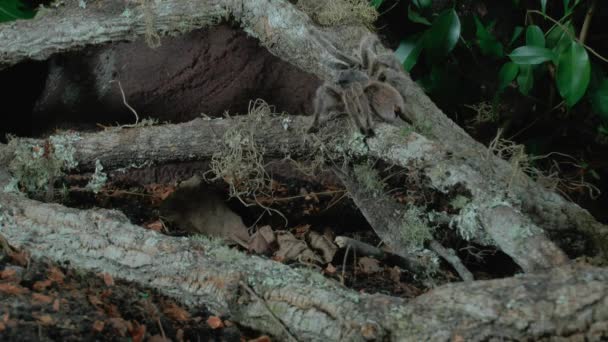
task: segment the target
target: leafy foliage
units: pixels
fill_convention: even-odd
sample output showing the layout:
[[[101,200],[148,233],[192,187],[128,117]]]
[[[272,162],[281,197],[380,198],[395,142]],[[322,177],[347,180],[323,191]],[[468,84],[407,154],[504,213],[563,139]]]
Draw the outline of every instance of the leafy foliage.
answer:
[[[583,24],[577,20],[576,25],[572,18],[582,18],[592,3],[579,0],[548,1],[539,0],[535,8],[528,2],[514,0],[498,7],[504,10],[510,6],[517,11],[525,10],[522,25],[494,16],[494,20],[487,20],[487,11],[478,7],[471,11],[464,11],[462,19],[454,8],[448,8],[436,13],[431,0],[410,0],[402,7],[408,10],[400,13],[419,30],[403,37],[396,51],[396,56],[401,62],[405,70],[416,74],[416,70],[423,70],[423,74],[417,73],[418,81],[426,91],[438,94],[455,94],[463,89],[454,75],[454,70],[466,74],[470,71],[460,70],[458,64],[462,54],[468,51],[474,58],[479,55],[490,58],[483,61],[484,65],[495,65],[495,101],[499,99],[509,87],[516,88],[524,96],[539,96],[555,93],[564,101],[556,105],[551,97],[547,106],[549,113],[565,106],[569,110],[582,102],[590,104],[593,112],[602,120],[604,129],[599,131],[608,133],[608,79],[602,71],[605,65],[598,66],[598,72],[591,72],[592,62],[588,47],[579,40],[577,30],[582,29]],[[388,8],[388,1],[370,0],[377,9],[383,4]],[[553,15],[561,16],[554,19]]]
[[[13,20],[34,18],[35,12],[24,5],[21,0],[0,0],[0,22],[12,21]]]

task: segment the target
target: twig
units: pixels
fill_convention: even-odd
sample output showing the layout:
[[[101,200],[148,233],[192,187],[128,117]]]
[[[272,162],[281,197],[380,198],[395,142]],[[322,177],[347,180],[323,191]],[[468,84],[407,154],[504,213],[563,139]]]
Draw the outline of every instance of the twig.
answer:
[[[447,249],[438,242],[436,240],[432,240],[429,245],[430,249],[437,253],[451,265],[456,271],[459,275],[463,281],[468,282],[474,281],[474,277],[472,273],[462,264],[462,262],[452,249]]]
[[[348,254],[350,249],[350,245],[348,246],[347,246],[343,260],[342,269],[341,284],[344,285],[345,273],[346,262]]]
[[[411,270],[412,267],[410,262],[406,259],[398,255],[384,251],[379,248],[358,240],[343,236],[338,236],[333,240],[340,248],[347,248],[346,255],[351,248],[356,253],[358,253],[362,256],[369,256],[390,265],[395,265],[405,269]]]
[[[243,288],[253,297],[261,303],[266,309],[270,315],[270,316],[275,322],[281,326],[283,330],[290,340],[294,341],[298,341],[294,336],[288,329],[286,325],[274,314],[268,305],[266,301],[256,294],[254,290],[242,281],[239,281],[239,285]]]
[[[592,18],[594,13],[597,1],[598,0],[592,0],[592,1],[587,11],[581,30],[579,37],[579,40],[583,43],[585,42],[587,37]]]

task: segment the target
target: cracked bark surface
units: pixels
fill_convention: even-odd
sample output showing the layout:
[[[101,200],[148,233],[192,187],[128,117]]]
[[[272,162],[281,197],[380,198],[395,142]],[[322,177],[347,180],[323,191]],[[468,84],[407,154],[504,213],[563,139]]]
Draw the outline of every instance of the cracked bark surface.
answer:
[[[608,228],[597,221],[585,210],[554,192],[543,188],[524,175],[518,175],[519,182],[510,182],[515,171],[507,162],[494,156],[482,145],[475,141],[449,119],[437,107],[409,77],[397,80],[395,85],[405,98],[420,125],[424,127],[429,138],[442,137],[433,141],[451,154],[450,162],[440,163],[427,172],[440,191],[447,191],[456,184],[465,186],[473,195],[473,211],[504,201],[512,208],[512,213],[524,215],[529,226],[537,226],[542,230],[557,233],[568,230],[577,230],[593,242],[598,253],[606,260],[608,253]],[[231,15],[247,33],[256,38],[272,53],[284,60],[323,79],[332,79],[334,71],[324,62],[331,57],[331,52],[315,39],[313,32],[317,29],[307,16],[287,2],[277,0],[265,1],[193,1],[163,1],[152,8],[154,30],[163,34],[175,34],[214,24],[218,19]],[[132,40],[139,35],[145,35],[144,10],[139,6],[118,1],[107,1],[102,3],[92,3],[83,10],[74,4],[35,20],[13,22],[0,27],[0,64],[10,65],[24,59],[43,59],[54,53],[81,48],[88,44],[98,44],[119,40]],[[404,149],[384,139],[376,139],[371,142],[371,149],[398,164],[405,162],[400,154]],[[348,33],[328,30],[326,34],[332,37],[347,53],[365,29],[354,27]],[[477,222],[460,222],[469,225],[468,230],[488,230],[492,227],[478,227]]]
[[[187,304],[206,305],[215,313],[229,316],[240,324],[286,339],[284,328],[271,319],[264,303],[278,316],[289,331],[303,340],[431,340],[444,341],[462,338],[475,341],[493,338],[520,339],[539,339],[551,337],[586,338],[597,340],[608,335],[608,270],[574,265],[561,267],[548,272],[496,280],[451,284],[440,287],[409,302],[389,296],[362,294],[347,289],[315,272],[297,270],[273,261],[235,251],[216,243],[179,237],[169,237],[132,225],[122,213],[106,210],[77,210],[54,204],[45,204],[10,194],[0,194],[0,200],[3,235],[15,246],[30,251],[33,257],[51,259],[94,271],[104,271],[116,277],[154,288]],[[241,282],[253,290],[265,303],[251,297],[239,286]]]

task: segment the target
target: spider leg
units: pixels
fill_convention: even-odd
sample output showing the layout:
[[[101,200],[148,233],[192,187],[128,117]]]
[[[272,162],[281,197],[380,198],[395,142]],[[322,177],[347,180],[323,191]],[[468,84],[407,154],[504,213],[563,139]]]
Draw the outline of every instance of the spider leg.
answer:
[[[363,69],[370,70],[371,65],[376,58],[378,54],[379,49],[378,48],[381,44],[376,35],[372,34],[368,34],[361,40],[359,48],[359,55]]]
[[[374,134],[370,103],[366,94],[365,94],[363,85],[359,83],[352,85],[351,98],[349,102],[353,108],[349,112],[353,121],[362,134],[366,136],[373,136]]]
[[[308,133],[312,133],[318,130],[319,121],[321,114],[326,114],[336,110],[340,110],[343,106],[343,99],[341,95],[341,91],[337,88],[331,85],[327,84],[322,84],[316,91],[314,102],[314,112],[313,121],[308,130]]]
[[[361,120],[365,113],[365,103],[361,101],[362,96],[361,95],[362,93],[357,91],[358,89],[357,84],[353,84],[343,93],[343,98],[345,109],[352,121],[362,134],[367,135],[368,131],[366,124],[365,117],[363,117],[364,121]]]

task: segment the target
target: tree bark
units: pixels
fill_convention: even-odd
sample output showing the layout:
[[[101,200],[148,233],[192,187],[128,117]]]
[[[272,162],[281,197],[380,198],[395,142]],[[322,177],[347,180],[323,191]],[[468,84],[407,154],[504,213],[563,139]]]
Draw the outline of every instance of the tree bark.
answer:
[[[83,134],[74,142],[75,158],[83,169],[91,170],[98,159],[106,170],[142,164],[152,161],[158,163],[208,159],[224,147],[224,133],[232,127],[247,127],[252,124],[248,117],[239,117],[231,119],[197,120],[181,124],[125,129],[111,129],[104,132]],[[485,195],[489,190],[484,182],[478,181],[471,201],[476,204],[468,211],[464,210],[450,218],[460,224],[458,230],[468,229],[468,238],[486,245],[495,245],[513,258],[515,262],[528,272],[560,265],[566,262],[567,258],[544,234],[542,230],[514,208],[501,202],[494,204]],[[323,144],[326,151],[376,159],[406,168],[416,165],[424,165],[418,170],[430,177],[439,170],[448,170],[462,181],[479,175],[458,171],[460,161],[454,161],[443,147],[416,133],[403,137],[398,128],[386,125],[378,127],[378,138],[368,139],[368,146],[361,150],[361,144],[347,141],[353,134],[339,120],[325,123],[319,137],[327,137]],[[358,206],[381,238],[398,254],[412,260],[402,218],[406,208],[381,193],[371,193],[362,185],[358,183],[351,170],[343,173],[340,177]],[[265,151],[266,157],[283,158],[286,154],[295,157],[310,154],[314,147],[304,131],[309,122],[303,117],[290,117],[289,127],[285,130],[284,117],[266,117],[252,130],[255,143]],[[17,142],[0,147],[0,160],[5,166],[11,163]],[[42,147],[48,142],[34,139],[22,139],[19,143]],[[454,186],[450,177],[447,183],[436,182],[427,185],[428,189]],[[482,221],[483,227],[470,218],[471,212]],[[420,271],[419,264],[411,263]],[[334,137],[347,137],[345,141]],[[475,225],[472,229],[466,225]]]
[[[410,341],[487,340],[493,338],[516,339],[533,339],[557,337],[600,339],[608,336],[608,270],[572,265],[558,268],[546,273],[531,274],[505,279],[445,285],[409,302],[389,296],[364,294],[349,290],[313,271],[296,270],[277,262],[232,250],[213,241],[164,236],[131,224],[122,213],[102,209],[78,210],[55,204],[45,204],[4,192],[0,197],[0,231],[14,247],[24,248],[37,258],[49,258],[58,262],[69,262],[72,266],[95,271],[104,271],[115,277],[151,287],[188,305],[206,305],[215,313],[228,316],[240,324],[286,339],[286,331],[302,340],[379,340]],[[253,296],[245,288],[257,295]]]
[[[0,26],[0,64],[10,65],[25,59],[44,59],[54,53],[77,49],[89,44],[98,44],[120,40],[133,40],[136,36],[146,34],[146,21],[153,24],[154,33],[173,34],[212,24],[220,18],[230,16],[240,23],[245,31],[259,40],[272,53],[289,62],[326,80],[332,80],[336,73],[327,62],[336,53],[318,40],[318,30],[307,16],[287,2],[276,0],[262,1],[258,0],[222,1],[169,0],[144,6],[129,4],[116,0],[88,5],[84,10],[73,4],[30,21],[20,21]],[[592,241],[604,260],[608,260],[608,228],[598,222],[585,210],[554,192],[540,186],[505,161],[496,157],[445,116],[408,76],[396,80],[394,86],[401,92],[415,117],[418,127],[424,127],[425,135],[434,140],[431,145],[425,144],[421,147],[440,146],[445,158],[422,170],[431,181],[434,188],[447,193],[455,186],[464,186],[472,195],[471,202],[463,209],[468,215],[458,222],[462,230],[477,238],[480,234],[491,235],[493,230],[500,234],[504,228],[487,226],[494,223],[482,218],[490,216],[481,214],[499,204],[511,211],[510,216],[524,215],[518,222],[525,222],[526,227],[536,227],[554,234],[575,229]],[[385,138],[373,140],[370,144],[371,156],[380,155],[398,165],[404,165],[411,161],[411,155],[401,155],[403,144],[391,142]],[[333,38],[347,54],[357,42],[365,28],[349,26],[349,30],[331,29],[324,34]],[[534,269],[539,263],[522,263],[522,267]],[[526,232],[538,230],[524,227]],[[434,156],[424,156],[428,160]],[[510,248],[517,254],[516,248]]]

